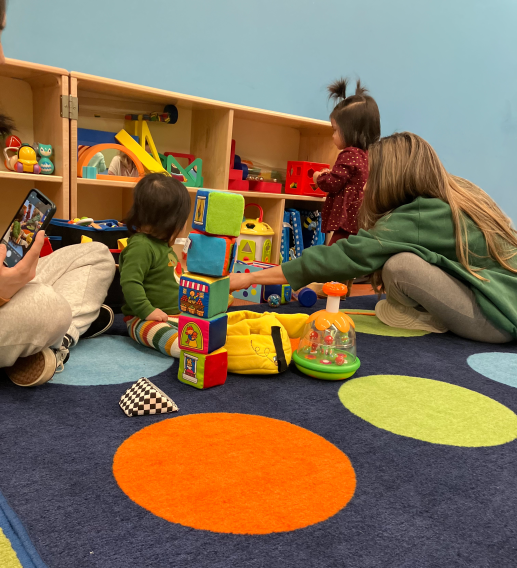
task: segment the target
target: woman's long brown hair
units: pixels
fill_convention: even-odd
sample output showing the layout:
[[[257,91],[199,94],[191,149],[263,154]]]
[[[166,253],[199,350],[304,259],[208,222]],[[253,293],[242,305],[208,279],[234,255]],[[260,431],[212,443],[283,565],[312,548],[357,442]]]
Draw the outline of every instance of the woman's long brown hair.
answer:
[[[468,272],[480,280],[488,280],[478,273],[484,269],[471,264],[471,258],[477,256],[469,250],[467,219],[470,218],[479,228],[486,239],[488,256],[510,272],[517,273],[516,264],[508,262],[517,255],[517,233],[512,227],[510,220],[484,191],[469,181],[449,174],[445,169],[431,145],[417,135],[407,132],[402,132],[383,138],[369,147],[369,176],[361,210],[361,226],[366,229],[374,228],[377,221],[402,205],[410,203],[418,197],[438,198],[450,205],[456,238],[456,250],[458,259]],[[374,279],[374,283],[379,283],[378,279]]]

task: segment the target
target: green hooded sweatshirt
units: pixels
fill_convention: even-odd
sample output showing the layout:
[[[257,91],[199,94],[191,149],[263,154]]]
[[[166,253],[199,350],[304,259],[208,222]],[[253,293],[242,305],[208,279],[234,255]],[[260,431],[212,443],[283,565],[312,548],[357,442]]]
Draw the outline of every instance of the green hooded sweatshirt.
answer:
[[[510,272],[488,257],[486,241],[481,231],[471,219],[467,218],[468,245],[471,252],[470,266],[485,268],[479,274],[489,281],[480,280],[468,272],[459,261],[456,252],[456,239],[450,206],[440,199],[419,197],[410,203],[399,207],[378,221],[374,228],[368,231],[360,230],[357,235],[340,240],[331,247],[317,246],[305,250],[300,258],[282,264],[284,274],[294,291],[312,282],[344,281],[379,270],[391,256],[404,252],[413,253],[468,285],[474,293],[479,306],[486,317],[497,327],[517,337],[517,274]],[[509,262],[517,268],[517,256]]]

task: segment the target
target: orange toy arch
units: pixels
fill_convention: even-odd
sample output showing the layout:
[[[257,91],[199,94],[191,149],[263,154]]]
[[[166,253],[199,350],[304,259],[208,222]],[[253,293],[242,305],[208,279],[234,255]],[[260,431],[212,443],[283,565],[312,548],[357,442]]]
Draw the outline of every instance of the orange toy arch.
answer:
[[[133,161],[137,169],[139,176],[135,180],[141,179],[145,174],[144,166],[135,154],[130,150],[120,144],[109,143],[101,144],[90,147],[79,156],[77,164],[77,177],[84,177],[82,172],[83,166],[87,166],[95,154],[104,150],[113,149],[123,152]],[[127,179],[120,176],[102,175],[97,175],[97,179],[105,179],[113,181],[118,180],[128,181]]]

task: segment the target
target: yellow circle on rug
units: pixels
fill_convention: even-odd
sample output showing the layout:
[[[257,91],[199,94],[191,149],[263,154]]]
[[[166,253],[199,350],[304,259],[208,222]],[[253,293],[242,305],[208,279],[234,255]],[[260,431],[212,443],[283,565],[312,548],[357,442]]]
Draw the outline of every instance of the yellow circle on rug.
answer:
[[[363,315],[367,310],[362,310],[363,313],[359,314],[354,314],[352,310],[347,312],[353,320],[355,324],[355,328],[356,332],[369,334],[393,337],[420,337],[431,333],[432,332],[421,330],[411,330],[387,326],[374,315],[375,311],[371,311],[372,315]]]
[[[247,534],[263,534],[295,530],[326,520],[345,507],[354,494],[356,483],[355,472],[348,457],[335,446],[320,436],[300,427],[281,420],[251,415],[223,413],[189,415],[165,420],[142,429],[123,442],[114,456],[113,471],[117,483],[130,499],[154,514],[169,521],[198,529],[224,533]]]
[[[413,438],[431,443],[467,447],[495,446],[509,442],[517,438],[517,417],[515,413],[503,405],[483,395],[465,388],[439,381],[415,377],[392,375],[374,375],[351,380],[342,385],[339,391],[339,397],[344,406],[354,414],[377,427],[399,435]]]

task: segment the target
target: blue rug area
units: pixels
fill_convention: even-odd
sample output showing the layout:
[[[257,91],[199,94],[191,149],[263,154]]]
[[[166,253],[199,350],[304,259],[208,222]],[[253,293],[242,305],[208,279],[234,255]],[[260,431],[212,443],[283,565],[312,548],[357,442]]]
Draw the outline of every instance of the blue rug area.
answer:
[[[517,344],[499,346],[470,342],[449,334],[402,338],[358,332],[358,354],[363,365],[350,382],[329,382],[312,379],[291,368],[280,376],[229,376],[225,385],[201,392],[176,380],[178,364],[125,341],[126,329],[119,315],[110,336],[84,341],[74,364],[74,351],[61,379],[38,389],[22,389],[0,376],[0,415],[3,423],[0,444],[0,490],[25,527],[42,560],[50,568],[180,567],[185,568],[330,568],[345,566],[349,568],[515,568],[517,547],[516,432],[513,420],[517,409],[517,389],[508,381],[495,378],[498,362],[517,355]],[[118,484],[113,472],[114,457],[121,446],[147,426],[191,418],[208,413],[236,413],[273,419],[298,427],[348,458],[355,474],[355,489],[348,503],[324,520],[293,530],[263,534],[233,534],[196,528],[167,520],[132,501]],[[176,402],[180,410],[175,414],[127,418],[117,404],[124,391],[144,374]],[[341,306],[352,309],[374,309],[375,297],[351,298]],[[186,509],[196,509],[215,496],[199,494]],[[441,426],[424,439],[435,412]],[[310,312],[325,305],[322,301],[312,310],[301,310],[295,302],[281,310]],[[110,354],[85,344],[111,345]],[[428,379],[407,387],[410,377]],[[174,497],[174,484],[162,488]],[[292,456],[278,454],[278,461],[283,463]],[[308,503],[301,502],[299,514],[301,518]],[[184,457],[170,453],[171,463]],[[200,472],[187,472],[194,482]],[[419,426],[413,429],[407,413]],[[192,441],[200,444],[193,430]]]

